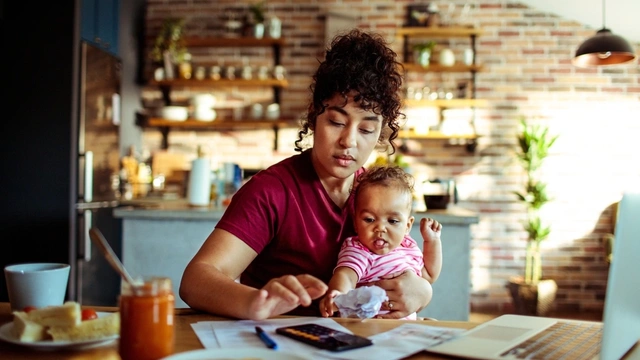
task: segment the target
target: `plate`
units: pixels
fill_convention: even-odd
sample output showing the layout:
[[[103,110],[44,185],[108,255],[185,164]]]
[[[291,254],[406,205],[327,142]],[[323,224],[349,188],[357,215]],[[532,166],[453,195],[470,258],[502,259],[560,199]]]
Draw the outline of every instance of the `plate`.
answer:
[[[290,354],[277,350],[261,349],[234,349],[228,348],[226,349],[204,349],[189,351],[172,355],[160,360],[192,360],[237,359],[266,360],[307,360],[309,359],[298,355]]]
[[[55,342],[51,340],[32,342],[24,342],[20,341],[12,334],[13,322],[10,322],[0,326],[0,340],[17,345],[37,350],[51,350],[74,349],[80,349],[99,346],[109,343],[119,338],[120,336],[116,335],[104,338],[96,339],[73,341],[59,341]],[[104,312],[97,312],[98,316],[101,317],[112,313]]]

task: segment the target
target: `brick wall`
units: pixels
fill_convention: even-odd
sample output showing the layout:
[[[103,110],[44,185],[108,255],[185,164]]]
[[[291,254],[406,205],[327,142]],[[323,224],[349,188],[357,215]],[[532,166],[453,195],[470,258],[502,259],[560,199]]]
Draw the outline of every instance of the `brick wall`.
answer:
[[[524,180],[522,171],[514,160],[515,140],[520,115],[549,126],[552,132],[560,136],[542,173],[554,201],[544,208],[543,218],[552,228],[551,236],[543,244],[544,275],[555,279],[560,287],[556,307],[563,310],[602,311],[608,267],[603,258],[602,234],[612,232],[611,209],[623,190],[640,184],[640,165],[635,141],[640,133],[640,78],[638,64],[596,69],[580,69],[572,66],[570,60],[578,45],[595,32],[578,23],[510,1],[476,1],[468,16],[461,18],[461,10],[466,1],[435,1],[443,11],[454,5],[451,21],[466,21],[486,31],[477,42],[477,61],[486,67],[477,77],[477,98],[489,99],[489,105],[477,111],[475,125],[480,137],[476,151],[471,153],[458,146],[449,146],[443,141],[408,141],[412,156],[408,157],[417,178],[451,177],[457,180],[461,206],[479,213],[481,222],[472,226],[472,310],[510,311],[511,307],[505,284],[509,277],[523,272],[525,236],[521,224],[526,212],[511,193],[521,188]],[[276,14],[283,22],[282,33],[287,45],[283,50],[282,64],[287,68],[290,86],[282,92],[282,113],[290,117],[300,116],[306,105],[309,81],[324,47],[324,16],[328,11],[359,15],[358,27],[383,33],[401,55],[400,40],[394,36],[395,29],[403,24],[408,1],[333,1],[269,0],[269,14]],[[197,144],[208,146],[214,154],[214,161],[233,161],[250,168],[264,167],[292,154],[296,130],[280,131],[278,151],[273,150],[273,131],[223,132],[172,132],[169,139],[171,150],[194,154]],[[146,28],[150,44],[164,17],[186,17],[188,35],[216,36],[222,34],[225,13],[244,13],[249,1],[159,1],[148,1]],[[221,54],[199,50],[194,55],[194,62],[241,62],[245,56],[252,65],[271,57],[265,50],[224,50]],[[161,145],[157,130],[149,129],[144,133],[144,145],[153,151]],[[150,87],[143,92],[146,99],[159,98],[158,92]],[[426,87],[445,79],[426,78]],[[468,45],[452,43],[455,53]],[[640,44],[633,44],[637,52]]]

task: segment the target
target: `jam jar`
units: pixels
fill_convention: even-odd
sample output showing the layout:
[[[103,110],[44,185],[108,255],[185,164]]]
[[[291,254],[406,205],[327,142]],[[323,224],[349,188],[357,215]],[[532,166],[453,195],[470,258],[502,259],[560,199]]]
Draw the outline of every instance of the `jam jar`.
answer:
[[[122,360],[153,360],[162,358],[173,354],[175,341],[174,328],[174,308],[175,300],[173,292],[171,279],[163,277],[144,278],[144,281],[133,285],[123,282],[119,303],[121,323],[119,346],[119,352]]]

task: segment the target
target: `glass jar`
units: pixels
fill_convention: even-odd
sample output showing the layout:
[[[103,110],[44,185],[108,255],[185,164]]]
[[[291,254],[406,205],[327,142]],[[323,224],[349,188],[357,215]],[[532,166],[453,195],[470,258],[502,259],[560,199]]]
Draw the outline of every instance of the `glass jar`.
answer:
[[[171,279],[162,277],[146,278],[142,284],[132,286],[124,281],[119,302],[121,324],[119,346],[119,352],[122,360],[156,360],[173,354],[175,341],[174,332],[174,307],[175,299],[172,290]]]
[[[188,52],[184,57],[183,61],[178,64],[178,69],[179,77],[182,79],[191,79],[192,75],[192,71],[191,56]]]

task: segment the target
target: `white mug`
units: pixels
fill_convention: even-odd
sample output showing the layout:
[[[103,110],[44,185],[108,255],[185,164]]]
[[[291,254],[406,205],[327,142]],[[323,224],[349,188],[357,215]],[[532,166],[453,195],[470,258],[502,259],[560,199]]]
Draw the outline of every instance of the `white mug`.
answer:
[[[4,270],[8,293],[12,311],[20,311],[29,306],[37,308],[61,305],[64,303],[70,271],[70,265],[61,263],[27,263],[6,266]]]

